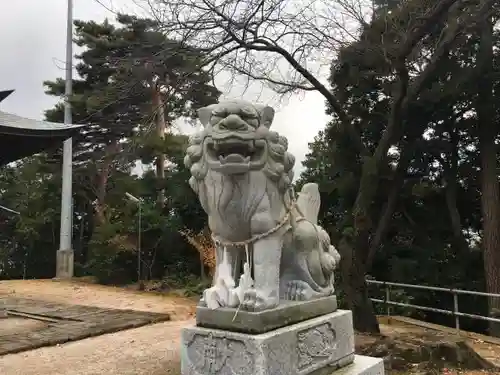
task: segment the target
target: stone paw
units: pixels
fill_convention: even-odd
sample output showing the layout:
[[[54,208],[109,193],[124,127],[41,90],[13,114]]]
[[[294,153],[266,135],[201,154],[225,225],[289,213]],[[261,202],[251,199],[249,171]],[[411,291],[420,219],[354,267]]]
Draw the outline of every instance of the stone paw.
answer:
[[[213,286],[203,291],[203,296],[200,301],[200,306],[205,306],[211,309],[216,309],[222,307],[236,308],[240,303],[238,296],[238,291],[234,288],[222,288],[217,286]]]
[[[318,293],[313,290],[306,282],[300,281],[294,280],[296,281],[290,281],[287,285],[287,289],[284,297],[288,300],[297,301],[307,301],[312,299],[316,297]]]
[[[240,303],[239,294],[238,288],[230,288],[228,292],[228,300],[226,306],[227,307],[231,308],[235,308],[239,306]]]
[[[252,288],[244,292],[243,299],[241,306],[242,309],[249,311],[260,311],[270,309],[275,307],[279,304],[279,299],[267,297],[264,293],[256,289]]]
[[[220,289],[214,286],[204,290],[202,300],[207,307],[211,309],[216,309],[222,306],[220,295]]]

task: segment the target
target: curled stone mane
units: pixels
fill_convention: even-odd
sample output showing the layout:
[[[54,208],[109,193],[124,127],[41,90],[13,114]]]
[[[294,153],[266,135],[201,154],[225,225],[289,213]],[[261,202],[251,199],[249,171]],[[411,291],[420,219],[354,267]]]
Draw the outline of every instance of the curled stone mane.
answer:
[[[293,169],[295,162],[295,157],[287,151],[288,147],[288,142],[286,138],[273,131],[267,131],[265,138],[268,152],[265,164],[261,170],[268,178],[276,184],[280,192],[285,192],[291,185],[294,173]],[[203,144],[206,138],[211,134],[205,129],[191,136],[189,140],[189,146],[186,151],[186,155],[184,161],[185,165],[189,168],[192,175],[189,181],[191,188],[198,193],[198,186],[206,177],[209,171],[209,167],[203,151]]]
[[[208,226],[214,241],[216,266],[213,285],[204,291],[202,304],[211,309],[222,307],[258,312],[275,308],[282,300],[303,301],[333,295],[333,272],[339,260],[338,254],[331,244],[328,234],[318,224],[320,197],[318,185],[314,183],[305,184],[297,197],[291,188],[295,158],[288,151],[288,140],[270,129],[275,115],[274,109],[266,105],[254,104],[239,100],[229,100],[198,109],[198,117],[203,129],[191,136],[184,161],[192,176],[189,181],[208,217]]]

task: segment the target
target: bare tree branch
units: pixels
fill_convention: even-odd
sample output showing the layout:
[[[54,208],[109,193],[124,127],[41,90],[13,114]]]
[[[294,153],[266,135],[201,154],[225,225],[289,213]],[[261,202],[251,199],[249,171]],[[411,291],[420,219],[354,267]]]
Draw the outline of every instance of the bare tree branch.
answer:
[[[287,94],[298,91],[319,91],[332,107],[342,123],[345,130],[351,136],[353,144],[362,154],[367,154],[359,134],[351,125],[351,120],[337,99],[326,85],[327,69],[340,50],[350,43],[355,41],[361,26],[366,24],[364,12],[364,0],[308,0],[302,3],[291,0],[155,0],[149,0],[149,5],[157,20],[161,20],[163,30],[171,37],[179,38],[187,44],[194,46],[206,53],[205,68],[215,71],[215,66],[249,81],[256,81],[267,85],[280,94]]]
[[[360,42],[360,48],[379,50],[384,56],[390,74],[398,76],[400,89],[396,90],[392,103],[391,116],[378,151],[385,153],[397,134],[396,128],[404,115],[408,103],[416,97],[434,75],[437,64],[447,53],[458,34],[479,16],[477,3],[469,0],[442,0],[408,1],[396,11],[370,23],[372,2],[365,0],[308,0],[301,2],[285,0],[144,0],[165,33],[203,51],[206,55],[203,65],[213,73],[221,71],[243,78],[248,82],[255,81],[265,84],[281,95],[303,90],[321,92],[337,116],[345,133],[349,135],[353,145],[361,155],[367,158],[370,154],[363,143],[359,132],[342,104],[327,86],[321,74],[346,46]],[[408,70],[417,48],[441,21],[448,25],[443,32],[443,37],[425,69],[415,77],[411,76]],[[362,39],[366,33],[359,33],[361,29],[379,32],[379,38],[373,45]],[[494,0],[483,0],[479,7],[490,4]]]

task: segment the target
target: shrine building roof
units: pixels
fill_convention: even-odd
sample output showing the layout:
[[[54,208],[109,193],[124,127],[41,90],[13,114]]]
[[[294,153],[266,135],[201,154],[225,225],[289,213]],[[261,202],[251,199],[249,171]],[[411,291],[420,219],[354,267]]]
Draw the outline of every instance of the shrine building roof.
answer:
[[[60,143],[78,133],[80,129],[83,125],[67,125],[59,123],[35,120],[27,118],[6,112],[0,110],[0,166],[8,163],[40,152],[55,146]],[[0,91],[0,102],[12,93],[13,90]]]

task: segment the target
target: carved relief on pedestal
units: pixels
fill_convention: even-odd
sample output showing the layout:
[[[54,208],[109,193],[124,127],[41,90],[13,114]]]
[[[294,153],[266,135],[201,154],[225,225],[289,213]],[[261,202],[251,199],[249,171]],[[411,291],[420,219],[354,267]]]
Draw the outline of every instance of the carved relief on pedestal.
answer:
[[[251,352],[247,348],[244,342],[237,340],[219,337],[215,337],[211,334],[207,335],[203,335],[195,334],[187,344],[187,353],[191,366],[199,374],[207,375],[226,374],[242,375],[252,373],[254,366],[254,359]]]
[[[337,348],[336,332],[330,324],[324,324],[319,326],[302,331],[297,334],[298,369],[302,370],[318,362],[327,359],[334,354]]]

